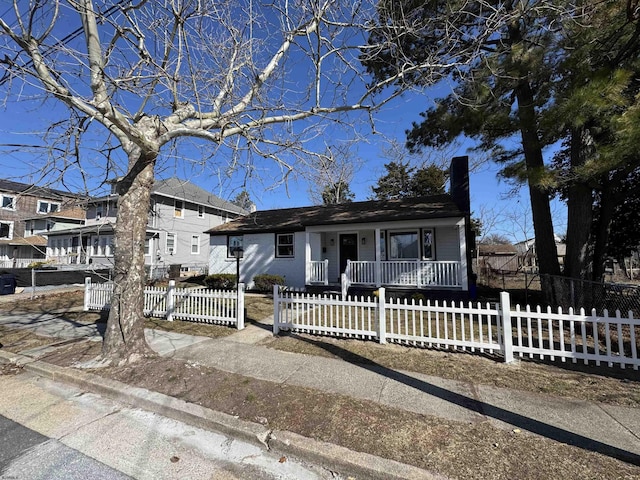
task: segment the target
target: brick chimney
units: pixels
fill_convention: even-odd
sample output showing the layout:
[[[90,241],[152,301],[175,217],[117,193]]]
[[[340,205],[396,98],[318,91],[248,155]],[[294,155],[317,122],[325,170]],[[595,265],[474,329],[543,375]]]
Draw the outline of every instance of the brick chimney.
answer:
[[[468,156],[460,156],[458,157],[454,157],[451,162],[449,175],[450,179],[450,193],[454,201],[460,210],[466,214],[470,214],[470,201],[469,178]]]

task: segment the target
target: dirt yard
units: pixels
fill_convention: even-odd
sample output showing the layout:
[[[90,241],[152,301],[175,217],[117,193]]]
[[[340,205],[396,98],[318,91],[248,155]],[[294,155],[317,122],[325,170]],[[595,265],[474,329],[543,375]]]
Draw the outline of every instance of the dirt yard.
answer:
[[[585,478],[596,479],[640,478],[640,468],[601,454],[558,443],[517,429],[506,431],[494,428],[487,422],[464,424],[412,413],[368,402],[300,387],[280,385],[167,358],[148,358],[129,367],[102,369],[93,372],[133,385],[157,391],[277,429],[289,430],[300,434],[415,465],[451,478],[468,479],[515,479]],[[600,367],[597,371],[563,368],[531,362],[521,362],[516,366],[505,365],[491,358],[451,352],[415,349],[350,340],[334,340],[310,336],[282,336],[264,341],[268,347],[314,355],[331,356],[358,363],[375,363],[389,368],[407,370],[481,384],[487,384],[622,405],[640,406],[640,379],[637,372]],[[61,347],[43,360],[65,366],[91,359],[100,354],[100,343],[82,342]],[[25,305],[0,304],[0,311],[47,311],[76,310],[81,298],[61,295],[40,298]],[[169,328],[190,334],[216,336],[233,333],[234,329],[176,321],[148,320],[148,327]],[[0,341],[4,349],[18,351],[51,341],[22,331],[0,330]],[[256,321],[270,315],[270,300],[264,297],[247,296],[248,322]],[[73,313],[75,320],[86,322],[104,321],[104,316],[77,312]],[[2,367],[0,374],[20,374],[20,368]]]

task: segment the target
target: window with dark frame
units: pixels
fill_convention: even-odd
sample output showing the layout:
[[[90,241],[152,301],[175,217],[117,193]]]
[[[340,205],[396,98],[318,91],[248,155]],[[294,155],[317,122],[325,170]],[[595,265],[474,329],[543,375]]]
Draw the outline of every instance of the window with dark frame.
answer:
[[[423,254],[422,256],[424,260],[431,260],[435,259],[435,255],[434,228],[426,228],[422,230],[422,244]]]
[[[287,234],[276,234],[276,257],[285,258],[290,258],[294,257],[294,233],[289,233]]]

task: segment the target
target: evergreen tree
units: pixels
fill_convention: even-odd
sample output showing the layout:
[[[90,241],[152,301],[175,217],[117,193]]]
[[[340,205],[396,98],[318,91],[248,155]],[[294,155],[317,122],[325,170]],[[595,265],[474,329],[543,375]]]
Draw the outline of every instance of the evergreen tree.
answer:
[[[335,184],[326,186],[322,193],[322,197],[323,205],[327,205],[348,203],[352,202],[355,197],[354,193],[350,189],[349,185],[345,181],[340,181]]]

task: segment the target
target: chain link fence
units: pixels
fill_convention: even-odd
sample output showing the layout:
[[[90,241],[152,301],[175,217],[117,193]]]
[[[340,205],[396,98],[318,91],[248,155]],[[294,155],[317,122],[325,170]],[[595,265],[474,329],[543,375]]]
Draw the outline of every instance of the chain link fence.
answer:
[[[640,318],[640,285],[628,283],[604,282],[595,282],[558,276],[544,275],[521,271],[517,272],[483,271],[478,277],[478,282],[487,289],[489,295],[498,290],[509,291],[514,303],[547,306],[555,308],[560,307],[567,311],[570,306],[575,310],[582,308],[589,312],[594,308],[600,315],[606,308],[611,316],[618,309],[624,317],[631,311],[634,317]]]

